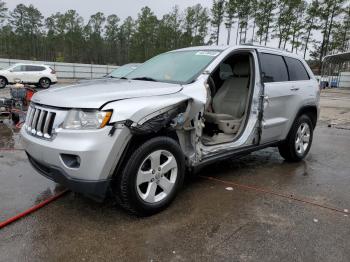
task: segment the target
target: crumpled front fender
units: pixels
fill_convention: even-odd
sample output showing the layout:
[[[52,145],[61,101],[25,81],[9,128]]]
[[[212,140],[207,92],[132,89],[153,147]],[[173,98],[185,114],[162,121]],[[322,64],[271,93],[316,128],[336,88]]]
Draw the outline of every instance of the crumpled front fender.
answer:
[[[111,118],[110,123],[122,122],[128,120],[138,124],[142,124],[148,120],[173,108],[190,99],[190,98],[184,95],[180,94],[173,94],[175,95],[170,95],[150,97],[138,98],[132,99],[128,99],[112,102],[104,106],[103,110],[114,110]]]

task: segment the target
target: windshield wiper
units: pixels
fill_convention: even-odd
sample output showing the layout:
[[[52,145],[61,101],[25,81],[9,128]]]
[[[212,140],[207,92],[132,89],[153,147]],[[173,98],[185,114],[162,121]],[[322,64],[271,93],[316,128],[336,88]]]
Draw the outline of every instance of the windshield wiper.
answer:
[[[132,78],[132,80],[137,80],[150,81],[157,82],[157,80],[153,79],[154,78],[143,76],[145,77],[140,77]]]

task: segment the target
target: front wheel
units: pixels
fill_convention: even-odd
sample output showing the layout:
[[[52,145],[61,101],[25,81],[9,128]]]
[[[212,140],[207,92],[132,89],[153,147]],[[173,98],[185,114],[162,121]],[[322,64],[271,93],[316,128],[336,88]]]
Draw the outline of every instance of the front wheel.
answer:
[[[166,137],[157,137],[149,140],[140,146],[136,151],[132,153],[121,174],[116,174],[116,180],[113,187],[114,193],[119,204],[125,209],[131,213],[140,216],[145,216],[154,214],[162,210],[166,207],[173,201],[183,182],[184,177],[185,165],[184,156],[178,143],[173,139]]]
[[[0,89],[1,89],[5,88],[7,84],[7,80],[3,77],[0,77]]]
[[[309,151],[310,150],[313,138],[313,127],[312,123],[310,119],[307,115],[302,115],[295,121],[289,133],[287,139],[278,147],[281,155],[286,161],[296,162],[300,161],[305,158]]]
[[[39,86],[44,89],[46,89],[50,87],[51,83],[50,79],[46,78],[41,78],[39,82]]]

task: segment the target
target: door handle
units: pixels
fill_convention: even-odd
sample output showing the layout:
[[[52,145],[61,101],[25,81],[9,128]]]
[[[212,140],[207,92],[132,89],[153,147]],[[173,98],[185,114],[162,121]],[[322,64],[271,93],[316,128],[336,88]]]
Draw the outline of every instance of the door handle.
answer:
[[[293,87],[289,89],[292,91],[298,91],[299,89],[299,87]]]

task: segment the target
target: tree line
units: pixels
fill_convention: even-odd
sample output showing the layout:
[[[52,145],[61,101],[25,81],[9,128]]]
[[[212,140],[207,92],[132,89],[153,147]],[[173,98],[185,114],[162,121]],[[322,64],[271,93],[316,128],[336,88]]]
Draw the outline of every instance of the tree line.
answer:
[[[13,10],[9,10],[4,1],[0,0],[0,57],[6,58],[39,60],[65,62],[105,64],[122,64],[130,62],[142,62],[155,55],[173,49],[190,46],[219,44],[219,38],[225,38],[220,41],[231,44],[251,43],[270,46],[276,46],[304,56],[309,53],[312,60],[320,61],[326,54],[348,50],[350,46],[350,4],[345,0],[274,0],[214,0],[211,8],[207,8],[199,4],[181,10],[176,6],[160,18],[156,16],[149,7],[142,8],[136,18],[128,17],[123,21],[115,14],[107,16],[100,12],[94,14],[86,21],[80,16],[76,10],[69,10],[64,13],[57,12],[45,18],[40,11],[32,5],[19,4]]]

